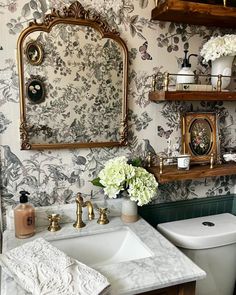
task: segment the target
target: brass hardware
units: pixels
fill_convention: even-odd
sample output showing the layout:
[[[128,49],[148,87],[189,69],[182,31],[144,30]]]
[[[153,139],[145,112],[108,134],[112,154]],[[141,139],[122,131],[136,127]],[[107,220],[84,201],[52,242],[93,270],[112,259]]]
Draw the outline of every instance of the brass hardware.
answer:
[[[177,158],[176,156],[168,156],[170,157],[163,156],[165,157],[161,156],[160,158],[158,155],[159,161],[159,173],[162,174],[163,174],[164,164],[164,160],[173,160]]]
[[[49,222],[50,220],[50,225],[48,226],[48,230],[52,232],[53,232],[57,231],[61,229],[61,227],[59,223],[60,219],[61,219],[59,214],[50,214],[48,217]]]
[[[83,222],[82,217],[82,209],[83,207],[87,207],[88,209],[88,219],[90,220],[94,219],[94,213],[93,206],[91,202],[92,201],[88,201],[84,202],[83,197],[82,198],[81,193],[78,193],[77,196],[76,200],[77,208],[76,213],[77,217],[76,221],[73,225],[74,227],[78,229],[84,227],[86,224]]]
[[[217,77],[217,83],[216,90],[218,91],[222,91],[222,82],[224,78],[235,78],[235,75],[229,75],[231,76],[225,75],[219,75],[199,74],[181,74],[171,73],[165,72],[162,84],[163,91],[167,91],[169,90],[169,86],[175,86],[175,90],[178,91],[182,91],[186,90],[185,87],[181,87],[178,85],[182,85],[183,86],[185,84],[180,84],[178,83],[174,85],[172,85],[172,77],[179,76],[194,76],[197,84],[191,84],[193,85],[196,87],[198,87],[194,89],[191,85],[191,90],[194,91],[209,91],[209,92],[213,91],[212,89],[210,90],[207,88],[198,88],[201,86],[210,86],[210,84],[204,85],[198,84],[199,77],[203,77],[207,78],[212,77]],[[154,79],[152,81],[152,90],[153,92],[153,87]],[[188,86],[189,91],[190,90],[190,86]]]
[[[217,86],[217,91],[221,91],[222,83],[222,75],[220,74],[218,75]]]
[[[152,91],[155,91],[156,89],[157,79],[157,75],[154,74],[152,78]]]
[[[169,74],[170,73],[166,72],[164,78],[164,91],[168,91],[169,81]]]
[[[159,158],[160,162],[160,174],[164,173],[163,172],[163,158],[161,157]]]
[[[99,214],[100,214],[99,216],[99,220],[98,218],[97,223],[103,225],[109,223],[108,216],[107,218],[107,213],[109,213],[109,212],[108,208],[98,208]]]
[[[214,159],[214,155],[215,154],[211,153],[210,158],[210,169],[213,169]]]
[[[147,167],[151,167],[152,165],[152,156],[151,152],[148,152],[147,159]]]

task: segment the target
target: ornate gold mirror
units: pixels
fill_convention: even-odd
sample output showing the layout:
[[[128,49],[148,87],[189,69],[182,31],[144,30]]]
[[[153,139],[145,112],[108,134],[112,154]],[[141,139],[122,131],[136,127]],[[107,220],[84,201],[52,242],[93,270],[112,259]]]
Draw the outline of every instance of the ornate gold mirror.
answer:
[[[32,22],[20,35],[17,43],[20,90],[20,123],[21,149],[75,148],[80,147],[106,147],[127,145],[127,79],[128,63],[127,59],[128,53],[126,45],[117,32],[109,28],[106,22],[97,15],[85,10],[80,3],[76,1],[61,12],[53,10],[51,14],[46,15],[43,23]]]

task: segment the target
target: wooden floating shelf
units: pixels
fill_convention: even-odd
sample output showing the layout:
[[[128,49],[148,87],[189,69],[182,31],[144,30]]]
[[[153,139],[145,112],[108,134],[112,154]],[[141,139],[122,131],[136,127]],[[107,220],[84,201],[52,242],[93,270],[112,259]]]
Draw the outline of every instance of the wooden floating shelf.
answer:
[[[150,100],[155,102],[162,101],[204,101],[202,100],[209,101],[232,101],[236,100],[236,92],[216,91],[152,91],[150,92],[149,93],[149,98]]]
[[[189,24],[210,26],[225,27],[236,28],[236,8],[232,7],[223,7],[223,0],[221,5],[216,5],[186,1],[174,0],[167,0],[163,3],[156,6],[152,11],[151,18],[152,20],[167,21],[181,23],[185,23]]]
[[[166,183],[176,181],[195,179],[220,176],[232,175],[236,174],[236,163],[225,163],[227,164],[223,164],[215,165],[211,170],[209,164],[203,165],[197,165],[191,166],[189,170],[179,170],[177,169],[177,165],[171,166],[173,165],[165,166],[163,168],[163,172],[161,175],[160,172],[159,167],[149,167],[148,170],[149,172],[153,173],[159,183]]]

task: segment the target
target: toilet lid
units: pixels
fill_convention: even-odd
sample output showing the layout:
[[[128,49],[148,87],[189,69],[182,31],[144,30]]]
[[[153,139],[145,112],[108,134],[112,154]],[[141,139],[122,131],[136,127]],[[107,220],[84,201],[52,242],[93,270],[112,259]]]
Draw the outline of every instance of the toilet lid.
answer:
[[[236,243],[236,216],[228,213],[221,214],[208,216],[177,221],[159,224],[158,223],[157,229],[172,242],[177,246],[188,249],[203,249],[217,247],[229,244]]]

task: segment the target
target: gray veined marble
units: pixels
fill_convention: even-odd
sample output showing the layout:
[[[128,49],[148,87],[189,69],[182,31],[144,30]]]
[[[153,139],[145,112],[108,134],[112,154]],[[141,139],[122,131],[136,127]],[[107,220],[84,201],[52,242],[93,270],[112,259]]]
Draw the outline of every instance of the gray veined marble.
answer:
[[[196,265],[178,249],[173,245],[156,230],[152,227],[144,220],[140,218],[136,223],[124,224],[118,216],[110,217],[110,223],[106,225],[98,225],[96,219],[90,222],[86,221],[86,226],[78,231],[69,223],[63,224],[60,231],[53,233],[47,231],[45,227],[38,227],[36,235],[26,240],[15,239],[14,230],[6,230],[3,234],[3,253],[15,247],[39,237],[44,237],[47,241],[58,239],[85,235],[107,231],[113,231],[125,225],[138,236],[141,241],[153,252],[153,256],[129,261],[95,267],[100,272],[107,277],[111,284],[112,288],[111,295],[126,294],[134,294],[162,288],[201,279],[205,277],[206,273]],[[3,273],[2,276],[2,295],[24,295],[28,294],[21,289],[10,277]]]

